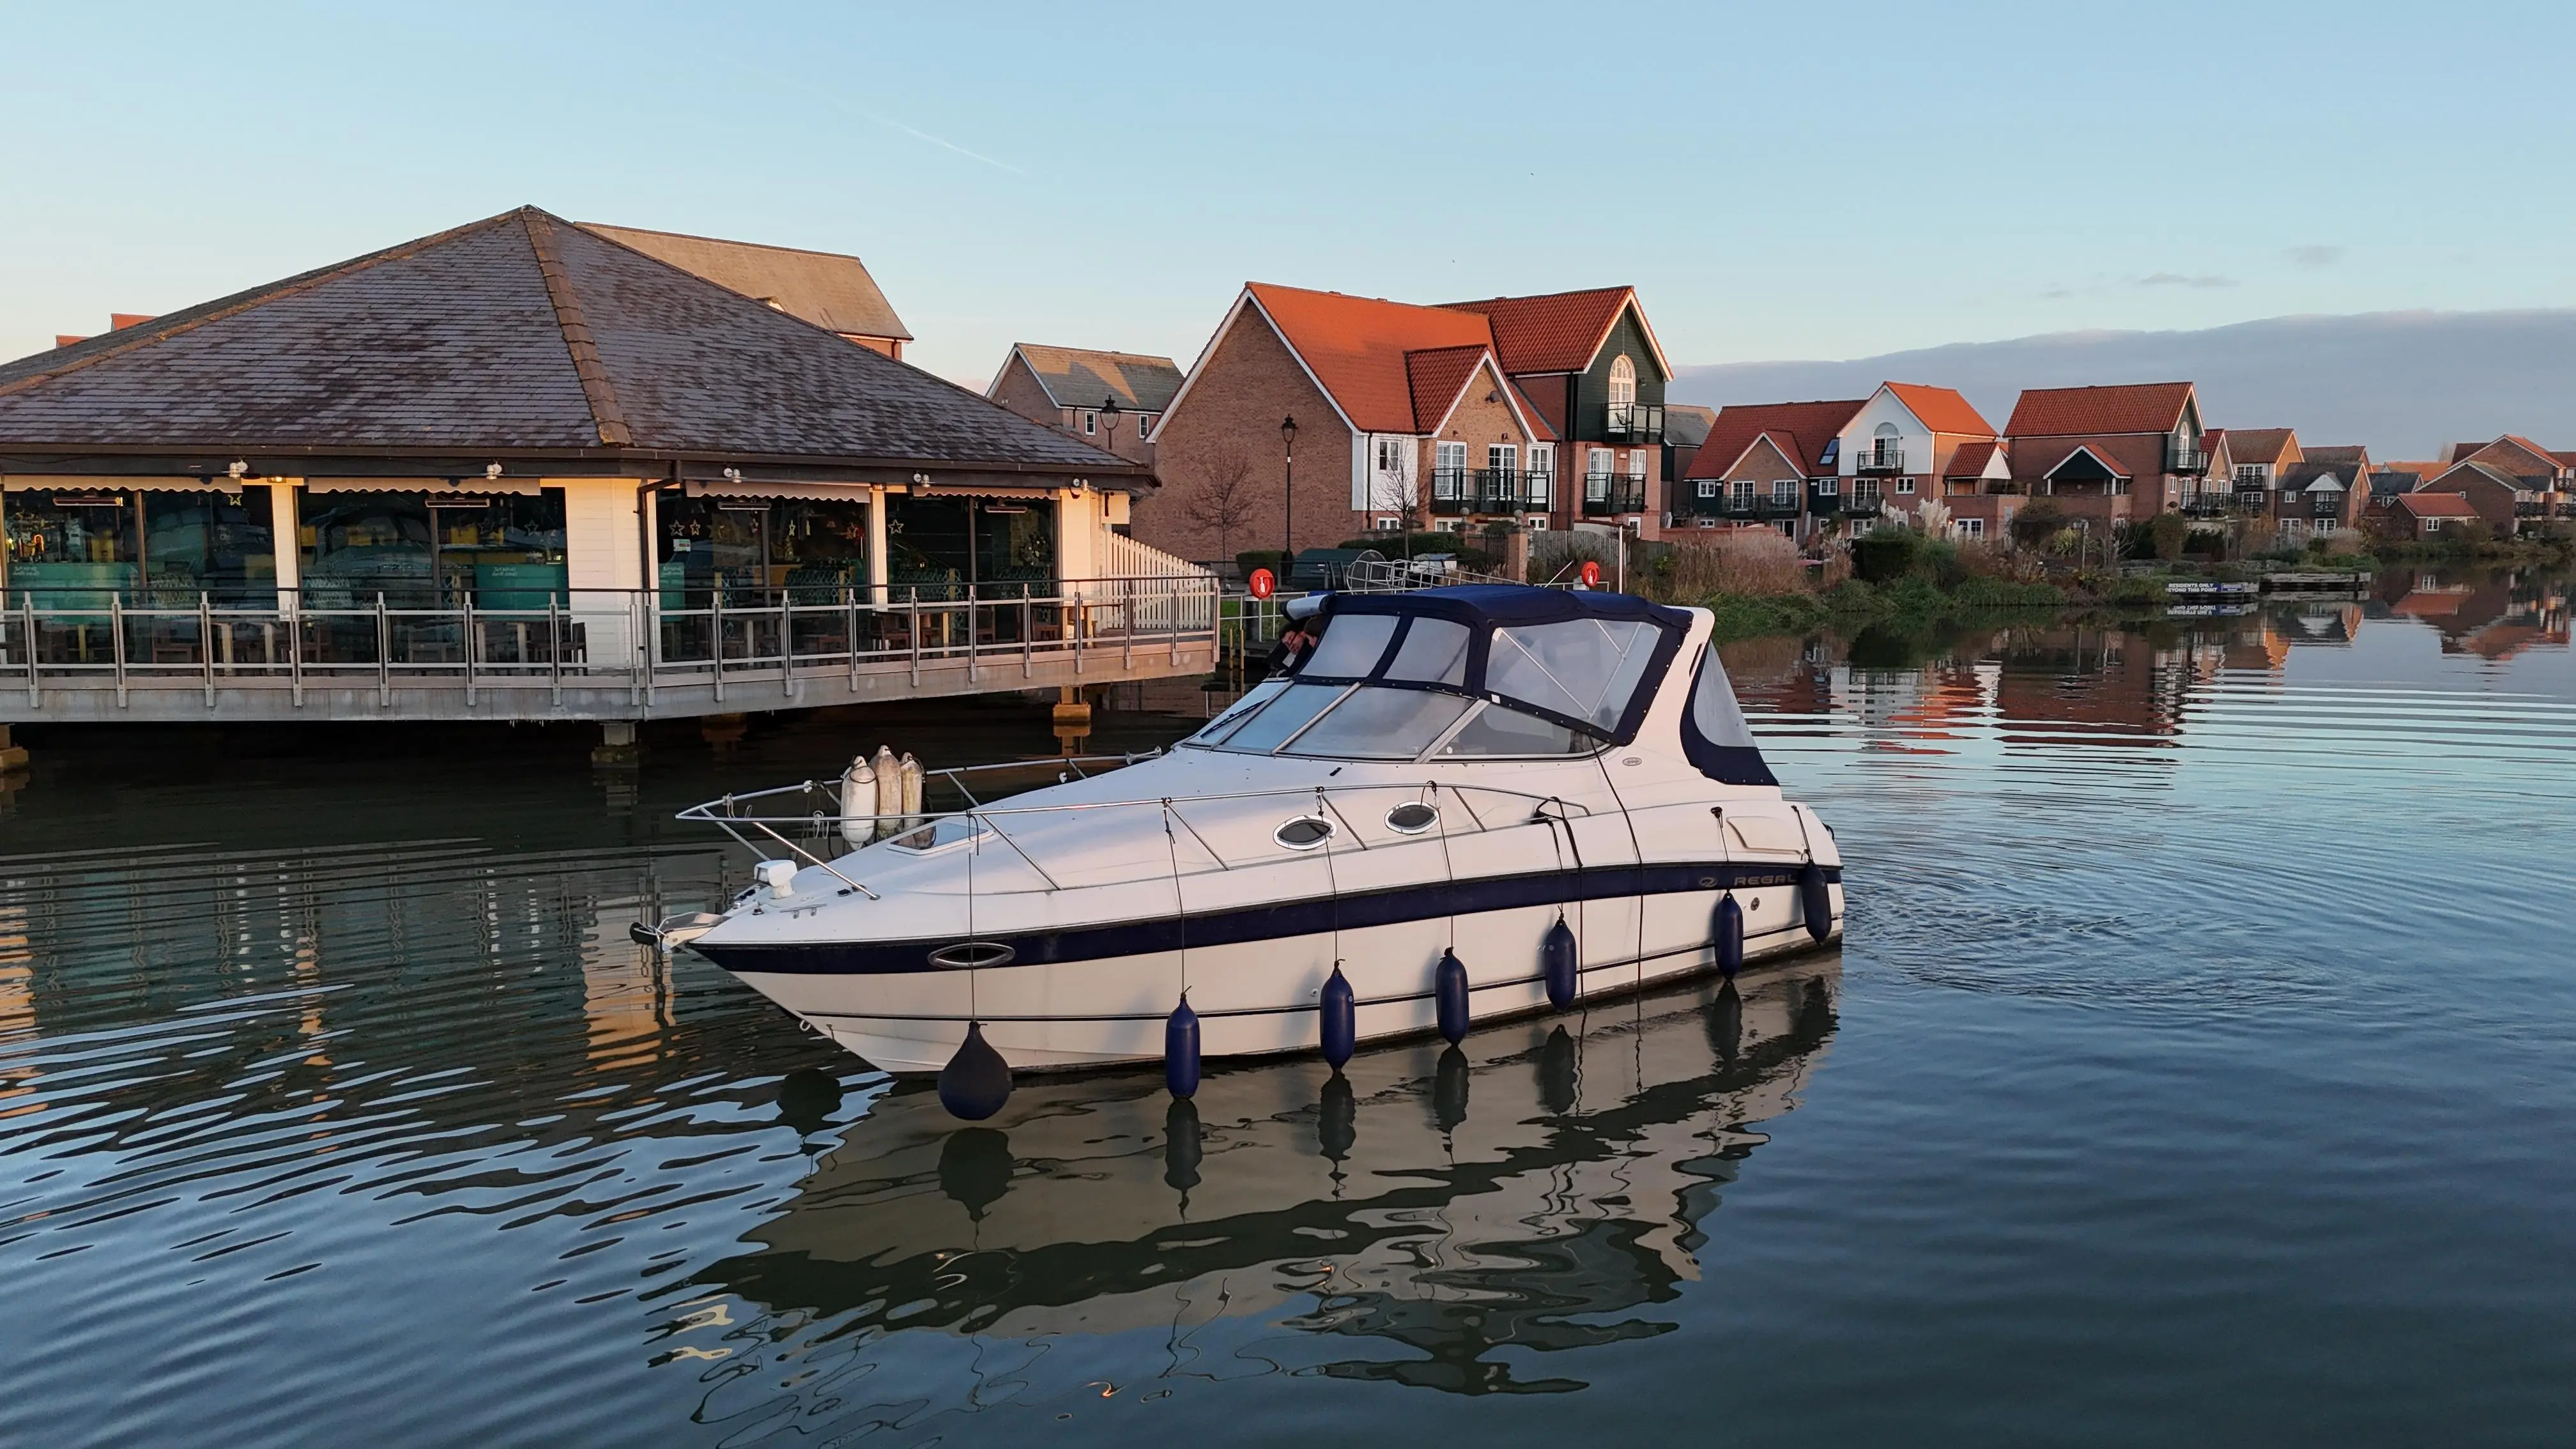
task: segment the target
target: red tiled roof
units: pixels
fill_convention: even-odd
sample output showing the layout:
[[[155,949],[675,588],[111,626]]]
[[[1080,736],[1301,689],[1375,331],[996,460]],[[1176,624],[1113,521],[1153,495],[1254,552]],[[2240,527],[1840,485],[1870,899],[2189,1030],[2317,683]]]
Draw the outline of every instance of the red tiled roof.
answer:
[[[2295,441],[2295,430],[2288,428],[2269,428],[2265,429],[2234,429],[2227,434],[2232,461],[2241,464],[2278,464],[2285,452]]]
[[[1633,297],[1633,289],[1625,286],[1528,297],[1505,297],[1447,304],[1446,309],[1477,313],[1490,320],[1495,349],[1505,371],[1516,374],[1582,371],[1588,367],[1622,308]]]
[[[1963,443],[1955,452],[1944,473],[1945,478],[1981,477],[1999,445],[1990,439]]]
[[[2479,447],[2463,450],[2454,455],[2457,463],[2476,461],[2496,464],[2503,472],[2517,476],[2541,472],[2554,472],[2563,460],[2517,435],[2506,435]],[[2518,459],[2513,456],[2517,451],[2524,456]]]
[[[2193,388],[2189,382],[2067,388],[2027,389],[2020,396],[2004,432],[2021,437],[2167,432],[2177,426]]]
[[[1428,433],[1436,430],[1490,351],[1482,344],[1408,351],[1404,359],[1411,399],[1411,432]]]
[[[1363,431],[1416,433],[1414,394],[1408,352],[1490,346],[1492,330],[1479,314],[1251,282],[1246,289],[1350,420]]]
[[[2576,451],[2553,451],[2549,455],[2564,467],[2576,467]]]
[[[1536,403],[1517,383],[1512,383],[1512,391],[1528,421],[1534,441],[1551,442],[1558,440],[1559,433]]]
[[[1899,398],[1918,420],[1937,433],[1963,434],[1994,437],[1994,427],[1954,389],[1907,383],[1888,382],[1884,385]]]
[[[2430,517],[2473,517],[2477,515],[2464,496],[2456,493],[2416,492],[2398,495],[2394,501],[2396,506],[2419,518]]]
[[[1788,440],[1785,445],[1800,469],[1817,470],[1825,441],[1838,435],[1865,404],[1866,399],[1727,406],[1720,410],[1705,441],[1695,453],[1685,475],[1687,479],[1720,478],[1757,438],[1768,431]]]

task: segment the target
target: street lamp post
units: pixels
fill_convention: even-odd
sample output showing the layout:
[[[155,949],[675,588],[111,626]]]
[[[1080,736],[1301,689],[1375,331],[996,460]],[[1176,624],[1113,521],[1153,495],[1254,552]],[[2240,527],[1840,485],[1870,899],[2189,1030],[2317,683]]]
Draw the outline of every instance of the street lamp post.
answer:
[[[1120,409],[1114,397],[1105,399],[1099,411],[1105,441],[1104,445],[1108,451],[1115,454],[1115,430],[1120,413]]]
[[[1283,445],[1284,476],[1283,513],[1283,574],[1293,574],[1294,560],[1293,537],[1293,447],[1298,427],[1292,413],[1284,417],[1280,429]],[[1281,583],[1286,584],[1288,580],[1283,576]]]

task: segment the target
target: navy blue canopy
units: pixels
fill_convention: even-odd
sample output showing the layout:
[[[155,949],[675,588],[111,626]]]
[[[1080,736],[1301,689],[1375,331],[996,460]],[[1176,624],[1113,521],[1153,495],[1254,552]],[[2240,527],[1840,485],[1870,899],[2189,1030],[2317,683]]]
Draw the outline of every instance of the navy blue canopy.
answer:
[[[1688,629],[1689,616],[1683,611],[1624,594],[1542,588],[1509,584],[1477,584],[1445,587],[1393,594],[1334,594],[1325,601],[1326,618],[1344,614],[1432,615],[1473,626],[1488,625],[1523,626],[1588,618],[1650,621],[1677,631]]]

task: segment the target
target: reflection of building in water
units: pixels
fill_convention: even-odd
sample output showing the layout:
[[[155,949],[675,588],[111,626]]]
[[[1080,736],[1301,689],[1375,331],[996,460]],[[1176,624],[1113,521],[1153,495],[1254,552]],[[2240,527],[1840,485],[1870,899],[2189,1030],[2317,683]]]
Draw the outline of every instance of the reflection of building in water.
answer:
[[[2398,572],[2383,576],[2376,593],[2392,615],[2423,621],[2439,631],[2445,654],[2474,654],[2490,660],[2504,660],[2533,647],[2566,647],[2570,641],[2569,614],[2564,582],[2501,571],[2447,576],[2430,572]]]
[[[2139,736],[2167,736],[2178,733],[2194,676],[2189,652],[2155,650],[2144,638],[2123,630],[2076,626],[2016,632],[2004,652],[1997,700],[2006,730],[2041,726],[2051,743],[2132,742]]]
[[[1494,1026],[1452,1052],[1435,1043],[1363,1054],[1339,1077],[1308,1059],[1214,1071],[1193,1103],[1174,1103],[1150,1076],[1026,1081],[991,1124],[962,1129],[919,1089],[883,1098],[827,1158],[785,1213],[753,1232],[761,1249],[706,1270],[700,1280],[765,1306],[782,1324],[829,1321],[835,1340],[866,1326],[971,1333],[986,1341],[1147,1329],[1197,1331],[1218,1320],[1270,1319],[1331,1359],[1312,1371],[1470,1392],[1580,1387],[1562,1379],[1523,1380],[1504,1346],[1546,1351],[1665,1331],[1670,1325],[1633,1313],[1696,1279],[1720,1191],[1763,1137],[1753,1125],[1790,1110],[1832,1033],[1840,960],[1830,955],[1745,977],[1741,987],[1690,986],[1575,1016]]]
[[[33,974],[24,909],[14,904],[0,903],[0,1046],[33,1032],[37,1023],[32,992]],[[32,1069],[0,1066],[0,1119],[41,1110],[41,1104],[30,1100],[12,1100],[31,1097]]]

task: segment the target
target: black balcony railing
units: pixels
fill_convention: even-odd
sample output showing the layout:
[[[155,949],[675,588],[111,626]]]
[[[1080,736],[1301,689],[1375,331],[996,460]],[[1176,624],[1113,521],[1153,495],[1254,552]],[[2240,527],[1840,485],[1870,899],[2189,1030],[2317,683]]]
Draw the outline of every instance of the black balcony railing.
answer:
[[[1477,471],[1474,477],[1473,512],[1480,514],[1503,514],[1520,512],[1524,505],[1522,490],[1524,474],[1514,469],[1487,469]]]
[[[2207,473],[2208,461],[2206,453],[2197,448],[2168,444],[2165,472],[2180,475],[2198,475]]]
[[[1645,508],[1645,480],[1631,475],[1592,473],[1585,476],[1582,512],[1590,517],[1644,512]]]
[[[1606,440],[1636,443],[1660,443],[1664,433],[1664,407],[1657,403],[1605,403],[1603,436]]]
[[[1432,476],[1431,512],[1437,515],[1460,515],[1471,512],[1474,499],[1475,475],[1467,469],[1434,469]]]
[[[1854,455],[1857,471],[1862,474],[1881,475],[1902,474],[1906,472],[1905,451],[1901,444],[1872,441],[1869,445],[1857,450]]]
[[[1552,506],[1555,496],[1554,478],[1551,471],[1535,470],[1522,473],[1521,497],[1525,506],[1532,509],[1545,510]]]
[[[1882,497],[1876,489],[1857,490],[1842,500],[1840,512],[1846,516],[1879,516],[1883,510]]]

